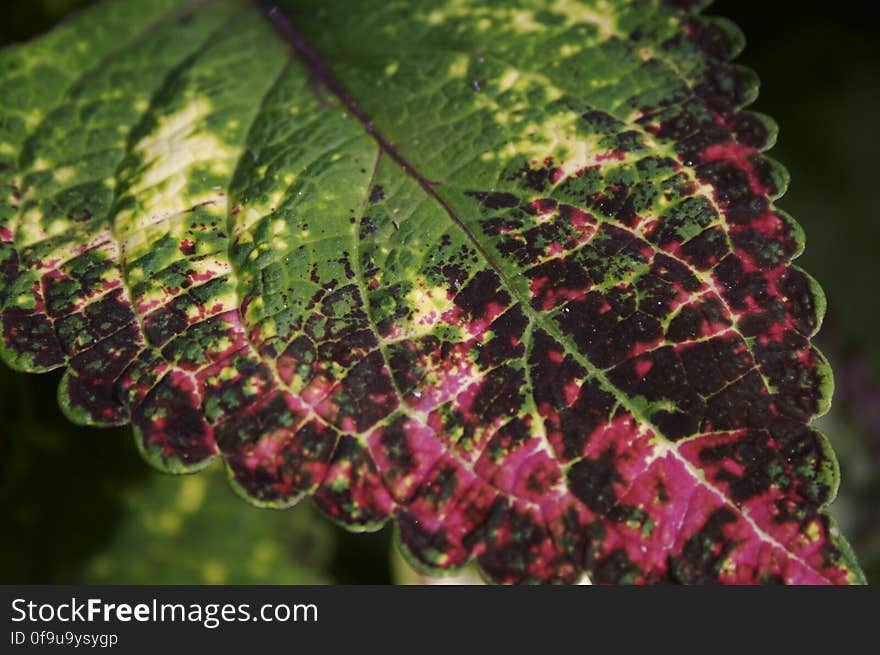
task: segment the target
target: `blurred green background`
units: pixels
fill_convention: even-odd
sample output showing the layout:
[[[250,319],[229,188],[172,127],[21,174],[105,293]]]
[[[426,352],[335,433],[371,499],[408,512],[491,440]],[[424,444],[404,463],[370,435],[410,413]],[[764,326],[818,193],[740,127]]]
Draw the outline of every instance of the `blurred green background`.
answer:
[[[0,583],[386,583],[401,576],[392,572],[389,529],[373,535],[352,535],[334,526],[307,502],[285,512],[253,509],[232,494],[217,466],[198,476],[168,477],[149,469],[139,457],[128,429],[102,430],[73,427],[61,414],[54,399],[59,375],[16,376],[0,364],[0,522],[5,536],[0,542]],[[806,230],[809,245],[799,262],[822,283],[830,302],[825,324],[817,340],[835,369],[836,389],[832,411],[818,422],[837,450],[842,472],[841,490],[832,508],[872,583],[880,583],[880,341],[872,332],[880,317],[880,295],[874,250],[879,241],[877,108],[880,104],[880,36],[870,3],[775,3],[764,0],[718,0],[707,13],[725,16],[740,25],[749,42],[739,61],[760,73],[763,92],[753,108],[775,117],[782,129],[772,156],[788,166],[793,182],[779,205],[794,215]],[[5,0],[0,7],[0,45],[21,40],[46,30],[68,12],[89,4],[91,0]]]

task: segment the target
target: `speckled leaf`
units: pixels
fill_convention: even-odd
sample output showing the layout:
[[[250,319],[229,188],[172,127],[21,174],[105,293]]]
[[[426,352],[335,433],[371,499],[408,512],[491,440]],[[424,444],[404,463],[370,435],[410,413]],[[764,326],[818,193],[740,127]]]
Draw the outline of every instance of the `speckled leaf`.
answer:
[[[3,359],[19,370],[65,368],[60,401],[72,421],[100,425],[132,424],[144,457],[164,471],[191,472],[220,456],[237,491],[256,504],[285,508],[310,495],[330,517],[353,530],[373,530],[393,518],[404,554],[425,572],[449,570],[472,560],[494,581],[846,583],[864,580],[846,543],[824,509],[836,492],[838,473],[831,447],[809,422],[828,408],[832,383],[827,363],[810,342],[825,309],[820,288],[792,262],[805,241],[797,224],[773,204],[788,182],[784,168],[761,154],[775,139],[773,121],[742,109],[757,95],[755,75],[730,63],[744,39],[729,21],[702,16],[700,2],[661,0],[470,1],[302,0],[268,11],[242,0],[153,0],[104,4],[37,41],[0,52],[0,289]]]

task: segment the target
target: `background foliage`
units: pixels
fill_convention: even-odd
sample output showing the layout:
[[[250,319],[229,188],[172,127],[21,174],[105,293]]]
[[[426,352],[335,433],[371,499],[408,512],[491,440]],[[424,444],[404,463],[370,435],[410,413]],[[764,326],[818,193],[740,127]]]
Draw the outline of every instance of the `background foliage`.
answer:
[[[289,511],[255,510],[232,495],[218,469],[206,475],[170,479],[144,465],[134,447],[129,429],[103,430],[73,426],[61,414],[54,399],[59,375],[17,376],[0,365],[0,523],[8,537],[0,542],[0,583],[333,583],[380,583],[392,581],[389,530],[373,535],[350,535],[326,521],[307,503]],[[790,4],[748,0],[718,0],[708,12],[732,18],[746,33],[749,43],[739,61],[755,69],[762,79],[762,93],[753,108],[773,116],[781,126],[779,143],[772,152],[792,173],[792,185],[779,205],[797,218],[808,235],[808,246],[799,263],[821,282],[830,300],[826,320],[817,340],[833,365],[837,387],[831,413],[820,420],[841,461],[842,487],[831,510],[850,539],[870,582],[880,582],[880,342],[872,335],[880,315],[873,251],[880,235],[876,196],[878,138],[874,124],[880,93],[880,51],[876,48],[877,30],[868,7],[854,2],[843,11],[826,3],[800,3],[794,13]],[[89,4],[89,0],[8,0],[3,3],[0,44],[21,40],[46,30],[68,12]]]

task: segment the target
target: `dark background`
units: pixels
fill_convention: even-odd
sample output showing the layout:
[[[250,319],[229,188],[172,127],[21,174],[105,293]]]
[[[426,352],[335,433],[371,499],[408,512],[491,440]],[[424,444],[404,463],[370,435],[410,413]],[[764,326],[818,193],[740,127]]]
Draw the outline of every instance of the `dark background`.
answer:
[[[54,401],[59,375],[17,376],[0,365],[0,556],[0,583],[203,583],[318,583],[325,582],[380,583],[403,579],[392,555],[389,529],[375,535],[351,535],[325,521],[308,503],[286,512],[253,509],[232,495],[217,469],[203,475],[169,479],[145,466],[135,450],[129,429],[101,430],[73,426],[63,418]],[[781,132],[772,156],[787,166],[793,181],[779,206],[793,214],[807,232],[807,250],[798,262],[821,282],[828,297],[828,313],[817,341],[835,368],[836,390],[831,412],[817,423],[830,437],[841,464],[842,484],[832,510],[851,542],[870,582],[880,582],[880,340],[874,336],[880,313],[876,250],[880,244],[878,107],[880,103],[880,32],[869,2],[806,3],[741,0],[718,0],[706,13],[730,17],[746,33],[748,44],[738,61],[756,70],[762,81],[761,96],[752,108],[775,117]],[[91,3],[87,0],[6,0],[0,8],[0,45],[30,37],[50,27],[68,11]]]

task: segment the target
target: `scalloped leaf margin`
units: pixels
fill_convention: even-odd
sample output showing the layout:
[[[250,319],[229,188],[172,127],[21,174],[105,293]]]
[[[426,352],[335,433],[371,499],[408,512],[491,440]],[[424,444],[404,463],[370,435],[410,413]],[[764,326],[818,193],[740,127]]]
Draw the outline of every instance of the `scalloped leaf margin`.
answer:
[[[805,243],[799,226],[772,203],[787,187],[787,171],[763,154],[776,138],[772,120],[744,109],[758,95],[755,74],[730,63],[745,41],[730,21],[701,15],[702,3],[610,0],[550,2],[296,2],[267,12],[239,0],[151,0],[100,5],[31,43],[0,51],[0,353],[12,368],[33,372],[64,368],[59,401],[72,421],[96,425],[132,424],[141,453],[162,471],[191,472],[222,456],[234,489],[258,506],[287,507],[310,495],[331,518],[352,530],[375,530],[393,517],[403,554],[424,572],[448,571],[475,559],[484,575],[496,582],[608,582],[848,583],[865,581],[848,546],[825,509],[837,490],[838,466],[827,440],[809,424],[829,406],[833,381],[826,361],[811,343],[826,305],[817,283],[792,263]]]

